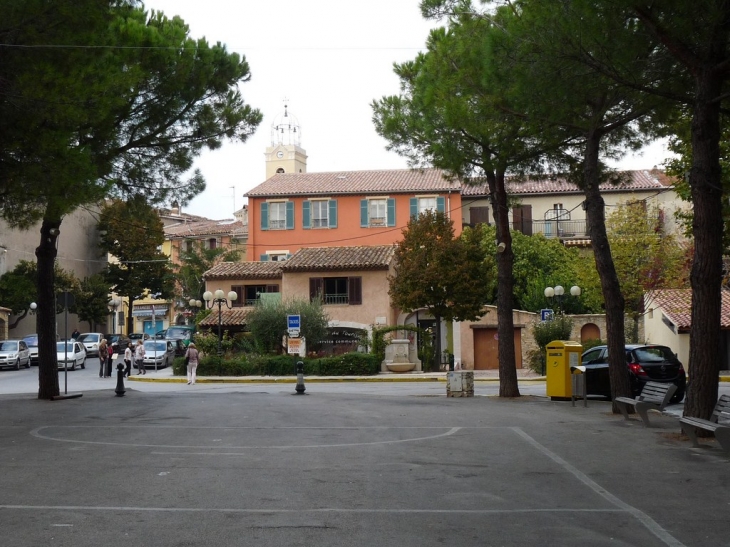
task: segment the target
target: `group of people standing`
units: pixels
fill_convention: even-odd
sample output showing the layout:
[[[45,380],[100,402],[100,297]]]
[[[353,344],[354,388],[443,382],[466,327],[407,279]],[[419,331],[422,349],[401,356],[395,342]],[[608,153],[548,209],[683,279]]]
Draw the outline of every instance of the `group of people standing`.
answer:
[[[136,346],[130,341],[125,349],[124,356],[125,369],[124,376],[128,378],[131,374],[133,359],[141,375],[147,373],[144,364],[145,352],[144,345],[142,340],[138,340]],[[108,343],[106,339],[102,339],[99,346],[99,357],[100,363],[99,378],[105,378],[111,377],[114,354],[112,345]],[[191,342],[185,354],[185,358],[187,373],[188,385],[192,385],[196,383],[196,371],[199,360],[199,354],[194,343]]]
[[[131,376],[133,358],[140,374],[146,374],[146,370],[144,365],[145,351],[142,340],[138,340],[136,346],[131,342],[128,343],[124,353],[124,359],[125,367],[124,376],[127,377]],[[99,356],[100,364],[99,377],[104,378],[111,377],[112,373],[112,366],[114,357],[114,353],[112,345],[108,343],[106,339],[102,339],[99,346]]]

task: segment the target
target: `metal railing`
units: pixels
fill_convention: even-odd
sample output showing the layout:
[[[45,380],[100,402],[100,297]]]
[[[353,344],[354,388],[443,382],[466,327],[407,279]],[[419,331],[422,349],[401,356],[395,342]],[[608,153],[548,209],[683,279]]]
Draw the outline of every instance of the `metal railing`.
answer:
[[[573,238],[584,239],[588,237],[586,220],[544,220],[540,221],[533,221],[532,226],[533,234],[542,234],[548,238]]]
[[[347,293],[331,293],[329,294],[325,294],[323,299],[325,304],[349,304],[349,298]]]

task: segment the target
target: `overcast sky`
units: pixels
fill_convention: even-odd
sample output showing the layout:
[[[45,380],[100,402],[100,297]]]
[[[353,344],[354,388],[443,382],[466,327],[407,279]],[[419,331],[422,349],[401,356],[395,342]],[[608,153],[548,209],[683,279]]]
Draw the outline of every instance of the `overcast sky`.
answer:
[[[145,9],[163,11],[169,18],[177,14],[189,25],[192,38],[205,37],[209,43],[222,42],[231,51],[244,55],[250,66],[251,80],[240,86],[244,101],[263,112],[263,121],[256,132],[245,144],[227,144],[218,150],[205,153],[195,162],[207,181],[207,190],[182,210],[213,219],[231,218],[233,211],[244,204],[243,194],[265,180],[264,151],[271,143],[271,126],[273,118],[282,113],[285,100],[301,125],[301,145],[308,154],[307,172],[407,168],[406,159],[385,150],[386,141],[376,134],[372,121],[371,101],[399,92],[399,81],[392,69],[393,63],[413,59],[423,47],[429,31],[436,24],[421,19],[418,0],[376,0],[354,2],[338,0],[146,0]],[[619,166],[625,169],[647,169],[659,164],[667,155],[662,143],[647,148],[642,157],[627,157]]]

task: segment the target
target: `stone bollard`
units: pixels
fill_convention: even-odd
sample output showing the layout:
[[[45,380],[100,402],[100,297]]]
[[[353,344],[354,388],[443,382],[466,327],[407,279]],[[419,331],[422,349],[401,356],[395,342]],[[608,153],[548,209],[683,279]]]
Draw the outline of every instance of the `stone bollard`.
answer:
[[[123,378],[124,380],[125,366],[122,362],[117,365],[117,383],[115,391],[116,395],[120,397],[125,395],[125,388]]]
[[[306,388],[305,388],[303,375],[304,369],[304,365],[303,361],[299,361],[296,363],[297,381],[295,390],[297,395],[300,395],[304,394]]]

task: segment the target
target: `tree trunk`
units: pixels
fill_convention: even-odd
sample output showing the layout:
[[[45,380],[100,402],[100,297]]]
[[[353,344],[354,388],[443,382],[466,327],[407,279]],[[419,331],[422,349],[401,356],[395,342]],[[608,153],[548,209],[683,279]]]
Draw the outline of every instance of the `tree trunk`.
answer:
[[[497,296],[499,371],[500,386],[499,391],[499,397],[520,397],[517,379],[514,339],[513,308],[513,265],[514,257],[512,247],[512,240],[509,226],[507,197],[503,172],[487,173],[487,177],[493,206],[493,215],[495,219],[498,246],[497,261],[497,273],[498,277]]]
[[[710,418],[718,396],[718,375],[721,360],[720,349],[720,330],[722,255],[722,191],[719,143],[721,137],[720,124],[720,102],[713,100],[722,93],[722,78],[709,70],[701,70],[696,79],[696,97],[691,128],[692,134],[692,164],[689,176],[694,211],[693,220],[693,232],[695,243],[695,253],[691,273],[692,301],[692,320],[690,332],[690,348],[688,368],[689,380],[683,415],[706,419]]]
[[[126,319],[126,324],[127,330],[126,334],[128,335],[134,332],[134,324],[133,307],[134,299],[132,296],[128,296],[128,315]]]
[[[584,192],[586,199],[586,217],[597,270],[600,279],[603,298],[605,303],[609,371],[612,399],[620,396],[631,397],[630,382],[624,348],[625,342],[624,321],[625,303],[611,255],[605,224],[605,205],[599,189],[600,180],[599,167],[599,150],[601,135],[596,133],[590,133],[587,138],[584,160]],[[613,409],[614,414],[620,412],[614,402]]]
[[[441,317],[433,313],[435,321],[435,346],[434,350],[436,355],[436,371],[441,370],[441,362],[442,358],[441,351]]]
[[[38,399],[50,399],[59,394],[58,369],[56,355],[56,296],[54,290],[55,273],[54,268],[57,251],[56,245],[61,221],[52,221],[44,219],[42,223],[40,244],[36,249],[38,282],[37,293],[36,331],[38,336],[39,380]]]

